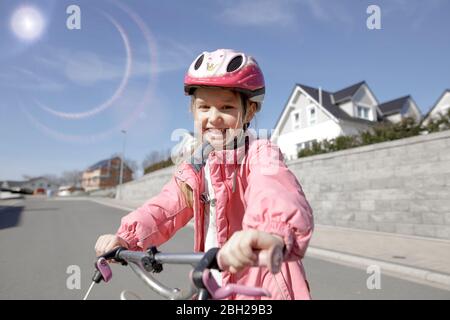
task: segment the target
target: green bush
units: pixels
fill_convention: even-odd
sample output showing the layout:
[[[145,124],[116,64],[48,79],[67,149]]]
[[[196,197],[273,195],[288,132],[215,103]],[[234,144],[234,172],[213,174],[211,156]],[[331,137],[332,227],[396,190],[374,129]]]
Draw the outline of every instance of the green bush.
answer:
[[[448,111],[447,109],[447,114],[445,115],[440,114],[438,119],[431,121],[425,126],[424,125],[424,130],[429,133],[437,132],[450,129],[450,108]]]
[[[168,160],[164,160],[153,164],[149,166],[144,169],[144,174],[148,174],[148,173],[156,171],[173,165],[171,158],[166,159]]]
[[[405,118],[401,121],[397,123],[392,123],[385,121],[376,124],[370,129],[355,136],[340,136],[334,139],[329,140],[325,140],[318,142],[314,142],[310,148],[301,149],[298,153],[298,158],[342,150],[367,145],[410,137],[428,133],[436,132],[450,129],[450,111],[449,109],[446,115],[440,115],[439,118],[431,121],[426,125],[416,123],[413,118]]]

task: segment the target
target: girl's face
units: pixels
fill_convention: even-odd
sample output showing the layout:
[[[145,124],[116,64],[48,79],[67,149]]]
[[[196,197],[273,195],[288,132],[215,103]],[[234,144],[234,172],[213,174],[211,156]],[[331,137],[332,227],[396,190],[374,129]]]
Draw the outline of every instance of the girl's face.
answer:
[[[254,107],[253,103],[247,112],[246,121],[244,121],[243,116],[244,109],[239,95],[233,91],[219,88],[198,88],[195,92],[192,108],[194,119],[196,132],[201,133],[203,139],[205,139],[216,149],[221,149],[226,145],[230,143],[243,127],[243,124],[251,120],[254,113]]]

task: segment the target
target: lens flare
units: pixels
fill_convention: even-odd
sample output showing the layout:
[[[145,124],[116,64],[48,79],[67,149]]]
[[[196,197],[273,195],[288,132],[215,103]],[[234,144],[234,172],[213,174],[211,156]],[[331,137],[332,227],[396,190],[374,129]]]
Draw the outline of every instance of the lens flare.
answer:
[[[39,10],[35,8],[30,6],[26,6],[18,9],[14,12],[11,18],[10,24],[12,32],[20,39],[24,41],[29,42],[37,40],[42,34],[45,28],[46,23],[43,16]]]

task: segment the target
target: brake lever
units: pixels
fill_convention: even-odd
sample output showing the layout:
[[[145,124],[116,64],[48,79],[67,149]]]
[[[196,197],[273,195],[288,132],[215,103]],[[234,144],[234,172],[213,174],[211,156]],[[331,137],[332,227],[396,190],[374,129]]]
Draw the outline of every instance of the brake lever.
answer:
[[[94,274],[92,278],[92,282],[89,288],[83,299],[83,300],[87,300],[88,297],[95,283],[99,284],[102,279],[105,283],[112,279],[112,271],[105,257],[101,256],[96,261],[94,265],[95,266],[95,270]]]
[[[118,247],[98,257],[97,257],[96,261],[94,265],[96,269],[92,278],[92,282],[98,283],[103,280],[104,282],[108,282],[112,277],[112,271],[107,261],[108,260],[115,260],[123,265],[127,265],[127,262],[124,260],[119,258],[119,252],[127,249],[123,247]]]

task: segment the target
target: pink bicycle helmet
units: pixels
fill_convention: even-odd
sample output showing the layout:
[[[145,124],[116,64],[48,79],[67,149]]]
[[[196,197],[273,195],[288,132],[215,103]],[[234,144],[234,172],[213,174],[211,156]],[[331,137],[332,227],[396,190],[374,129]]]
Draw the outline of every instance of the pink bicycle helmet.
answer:
[[[263,74],[258,64],[254,58],[243,53],[228,49],[219,49],[212,52],[203,52],[194,60],[184,78],[184,89],[186,95],[192,95],[197,87],[209,86],[227,88],[243,93],[250,101],[257,103],[257,111],[259,111],[264,98],[265,90],[265,84]]]

